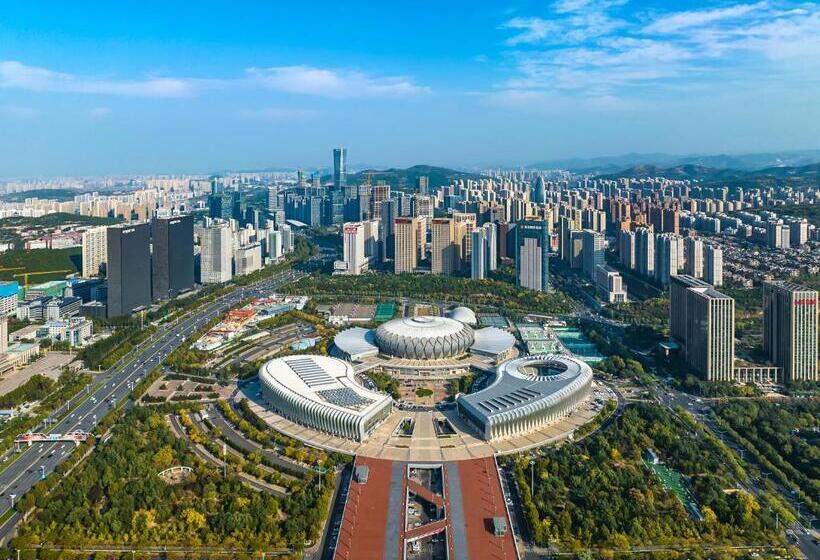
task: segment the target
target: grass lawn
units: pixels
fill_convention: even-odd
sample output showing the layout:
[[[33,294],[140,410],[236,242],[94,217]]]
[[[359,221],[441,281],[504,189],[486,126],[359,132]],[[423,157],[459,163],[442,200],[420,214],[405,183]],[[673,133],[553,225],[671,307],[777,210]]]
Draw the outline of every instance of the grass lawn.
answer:
[[[82,247],[73,247],[65,249],[37,249],[28,251],[22,250],[8,251],[0,254],[0,269],[15,268],[14,270],[0,270],[0,280],[18,280],[22,286],[24,279],[21,275],[16,277],[13,275],[28,272],[63,271],[46,274],[30,275],[28,284],[34,284],[57,279],[63,279],[68,273],[81,272],[82,266],[81,261]]]

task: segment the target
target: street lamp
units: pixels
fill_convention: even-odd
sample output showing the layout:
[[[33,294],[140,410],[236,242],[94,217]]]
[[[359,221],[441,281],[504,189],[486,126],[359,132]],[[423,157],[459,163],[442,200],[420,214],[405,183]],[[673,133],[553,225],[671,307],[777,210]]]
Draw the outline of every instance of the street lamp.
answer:
[[[531,498],[533,497],[534,491],[534,470],[535,460],[531,458],[530,462],[531,470],[531,489],[530,487],[531,493]]]

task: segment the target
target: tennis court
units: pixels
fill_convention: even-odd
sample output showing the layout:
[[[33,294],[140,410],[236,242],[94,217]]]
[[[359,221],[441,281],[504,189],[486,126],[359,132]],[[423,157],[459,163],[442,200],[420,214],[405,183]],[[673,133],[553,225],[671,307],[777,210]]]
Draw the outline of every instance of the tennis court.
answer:
[[[374,321],[379,322],[384,322],[392,319],[395,313],[396,306],[392,303],[381,303],[383,304],[378,304],[374,318]]]

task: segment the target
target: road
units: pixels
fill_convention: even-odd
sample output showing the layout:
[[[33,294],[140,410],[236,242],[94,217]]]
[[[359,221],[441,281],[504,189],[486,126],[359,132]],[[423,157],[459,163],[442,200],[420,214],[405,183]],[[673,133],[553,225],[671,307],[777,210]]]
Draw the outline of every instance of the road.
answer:
[[[712,402],[708,399],[702,399],[677,390],[667,385],[662,385],[657,388],[657,393],[661,401],[670,408],[678,406],[689,412],[692,416],[710,431],[722,442],[739,455],[741,459],[754,461],[752,456],[741,446],[728,436],[713,420],[711,406]],[[798,520],[790,527],[792,533],[797,540],[796,544],[808,559],[820,559],[820,546],[814,543],[812,532]],[[772,479],[772,481],[782,498],[790,504],[793,508],[797,509],[795,500],[788,490]],[[755,479],[750,479],[744,486],[745,490],[755,495],[765,491]]]
[[[159,364],[188,337],[208,322],[248,298],[261,296],[282,285],[300,279],[319,264],[315,259],[296,270],[287,270],[250,286],[238,287],[231,292],[197,309],[183,319],[161,329],[158,334],[140,344],[125,362],[114,366],[97,386],[69,413],[61,418],[53,418],[49,421],[51,433],[64,433],[80,430],[92,433],[97,424],[119,403],[126,399],[134,386]],[[73,444],[42,443],[33,445],[17,456],[11,458],[0,474],[0,519],[13,507],[11,502],[24,494],[46,475],[50,473],[71,454],[74,448]],[[16,512],[0,526],[0,543],[5,543],[22,515]],[[65,407],[54,414],[66,413]]]

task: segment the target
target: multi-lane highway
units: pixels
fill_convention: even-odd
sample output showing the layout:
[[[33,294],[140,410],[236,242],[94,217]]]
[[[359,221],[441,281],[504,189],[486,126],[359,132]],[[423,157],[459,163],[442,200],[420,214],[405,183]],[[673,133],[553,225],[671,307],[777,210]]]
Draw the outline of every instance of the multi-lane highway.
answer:
[[[304,276],[317,265],[318,261],[312,261],[296,270],[286,270],[250,286],[239,287],[202,307],[172,324],[162,325],[158,333],[142,343],[121,363],[115,366],[104,375],[97,377],[97,384],[79,398],[79,404],[69,411],[64,408],[48,421],[50,433],[65,433],[78,430],[93,432],[98,422],[121,401],[127,398],[134,385],[156,367],[189,336],[209,321],[248,298],[261,296],[284,284],[292,282]],[[0,518],[5,517],[15,501],[70,455],[74,448],[72,443],[37,443],[17,455],[13,455],[0,465]],[[0,524],[0,542],[5,543],[21,517],[20,513],[16,512]]]

